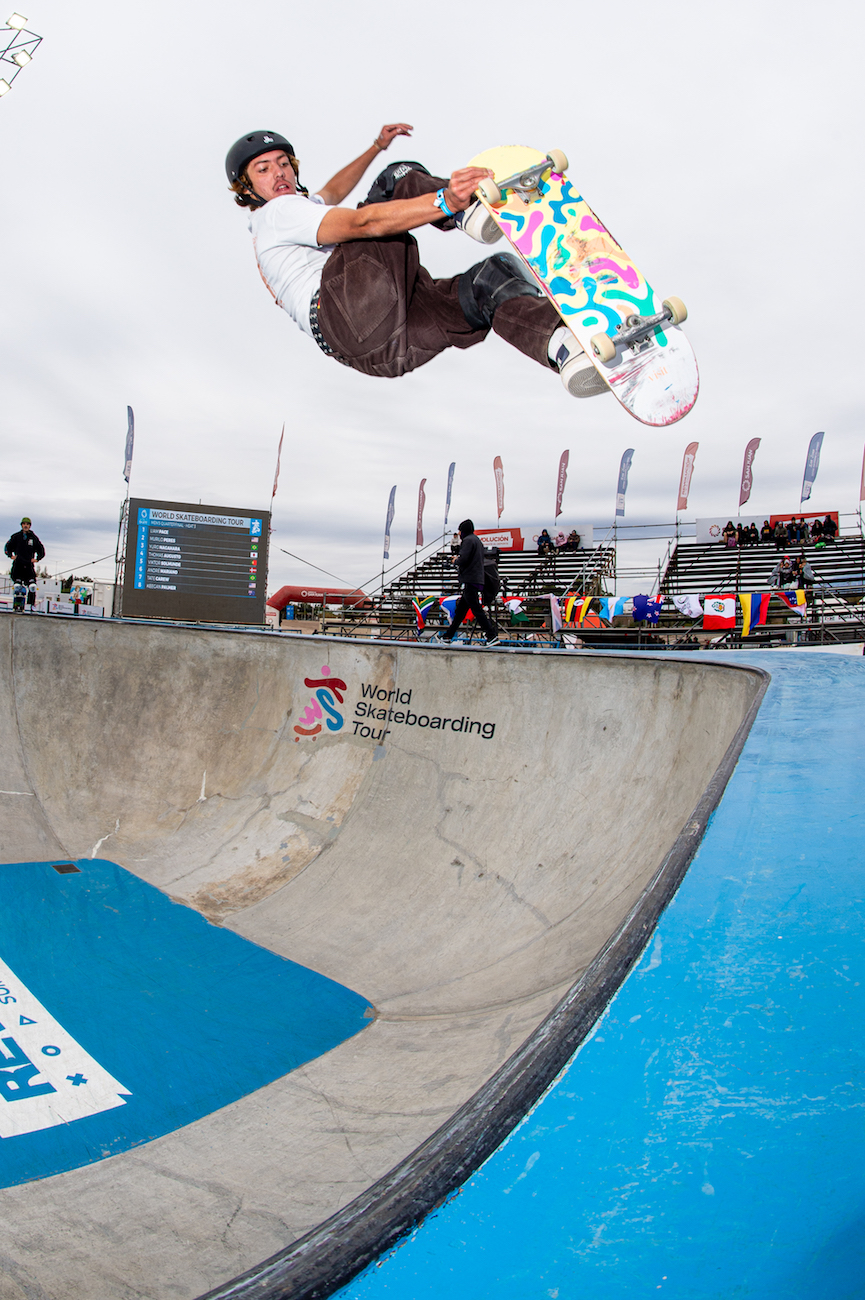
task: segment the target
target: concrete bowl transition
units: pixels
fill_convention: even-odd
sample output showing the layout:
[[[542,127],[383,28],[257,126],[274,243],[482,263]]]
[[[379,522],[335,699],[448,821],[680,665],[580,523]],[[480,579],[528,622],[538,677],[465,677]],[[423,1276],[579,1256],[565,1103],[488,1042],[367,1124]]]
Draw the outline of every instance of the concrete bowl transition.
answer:
[[[740,750],[766,685],[760,669],[696,660],[522,651],[485,652],[93,620],[8,615],[0,624],[6,685],[0,705],[0,802],[3,808],[3,1052],[0,1111],[4,1299],[326,1295],[342,1285],[469,1176],[529,1109],[582,1041],[636,959],[683,875]]]

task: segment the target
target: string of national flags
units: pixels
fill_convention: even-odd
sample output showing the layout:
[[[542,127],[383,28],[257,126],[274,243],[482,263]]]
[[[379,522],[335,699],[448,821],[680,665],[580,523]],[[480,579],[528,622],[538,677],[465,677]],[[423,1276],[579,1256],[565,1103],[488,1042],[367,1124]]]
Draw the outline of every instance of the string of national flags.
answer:
[[[603,621],[611,625],[616,617],[629,615],[635,623],[657,625],[665,603],[672,605],[682,616],[695,620],[702,619],[703,630],[733,630],[736,625],[736,604],[738,600],[742,616],[742,636],[748,636],[755,628],[766,624],[771,597],[777,598],[790,610],[804,618],[806,613],[806,593],[801,589],[699,595],[653,596],[643,594],[601,597],[571,593],[561,597],[551,593],[541,598],[549,602],[553,632],[589,626],[600,626]],[[423,629],[431,612],[439,606],[452,620],[459,594],[433,595],[412,598],[419,632]],[[523,613],[529,596],[503,596],[503,603],[512,615]]]
[[[570,627],[584,627],[590,615],[596,627],[603,621],[611,625],[615,617],[629,614],[634,622],[657,625],[665,603],[674,606],[680,615],[695,620],[702,619],[703,630],[733,630],[736,625],[736,602],[741,606],[743,636],[749,636],[753,629],[766,624],[771,597],[777,598],[793,612],[804,618],[806,611],[806,595],[803,589],[697,595],[651,596],[640,594],[632,596],[596,597],[571,594],[565,597],[549,596],[553,632]],[[597,605],[597,612],[592,614],[592,605]],[[507,602],[513,608],[514,597]]]

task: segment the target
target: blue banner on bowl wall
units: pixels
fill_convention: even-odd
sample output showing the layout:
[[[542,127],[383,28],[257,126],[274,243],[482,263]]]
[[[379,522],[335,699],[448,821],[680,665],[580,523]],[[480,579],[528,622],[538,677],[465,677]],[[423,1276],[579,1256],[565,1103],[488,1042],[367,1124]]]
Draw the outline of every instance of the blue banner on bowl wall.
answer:
[[[339,984],[216,925],[109,861],[83,860],[75,864],[28,863],[0,865],[0,1187],[66,1171],[124,1151],[190,1123],[270,1083],[330,1049],[371,1023],[368,1001]]]

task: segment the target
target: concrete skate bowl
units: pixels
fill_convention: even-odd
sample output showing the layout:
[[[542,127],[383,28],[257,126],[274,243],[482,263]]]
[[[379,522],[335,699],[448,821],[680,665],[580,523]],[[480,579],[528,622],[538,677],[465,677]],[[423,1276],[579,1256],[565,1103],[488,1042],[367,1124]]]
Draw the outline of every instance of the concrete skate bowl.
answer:
[[[0,881],[0,1147],[4,1245],[0,1253],[2,1300],[316,1296],[331,1294],[455,1189],[504,1138],[578,1047],[629,969],[686,870],[758,709],[767,678],[757,670],[698,661],[549,652],[467,651],[11,614],[0,625],[6,681],[0,708],[0,781],[4,847]]]

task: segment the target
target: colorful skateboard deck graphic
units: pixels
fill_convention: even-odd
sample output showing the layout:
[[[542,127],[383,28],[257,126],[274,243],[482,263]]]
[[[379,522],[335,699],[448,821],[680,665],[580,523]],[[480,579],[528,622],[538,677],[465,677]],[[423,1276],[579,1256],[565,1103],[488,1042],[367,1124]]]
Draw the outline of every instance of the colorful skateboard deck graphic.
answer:
[[[647,341],[635,347],[618,344],[615,358],[606,364],[592,354],[590,337],[605,332],[615,341],[616,331],[630,315],[649,316],[662,311],[662,302],[639,270],[563,173],[553,171],[540,180],[537,190],[525,199],[510,189],[503,192],[504,206],[493,207],[481,197],[483,203],[609,385],[619,402],[637,419],[651,426],[666,426],[682,418],[694,405],[700,384],[693,350],[679,327],[668,323],[657,327]],[[497,183],[544,161],[545,154],[524,146],[503,146],[484,151],[471,160],[471,165],[491,168]]]

